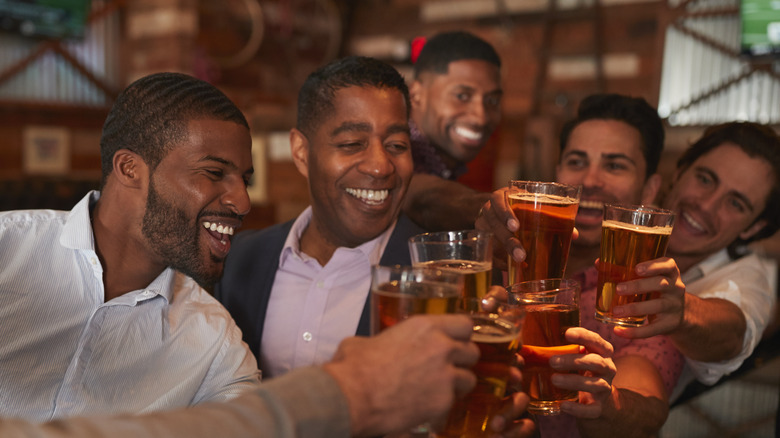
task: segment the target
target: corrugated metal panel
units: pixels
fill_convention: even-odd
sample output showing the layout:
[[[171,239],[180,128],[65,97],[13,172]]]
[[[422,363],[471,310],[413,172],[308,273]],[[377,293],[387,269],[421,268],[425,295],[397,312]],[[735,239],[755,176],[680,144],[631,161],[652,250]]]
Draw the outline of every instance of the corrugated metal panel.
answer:
[[[111,104],[104,92],[85,76],[69,62],[53,51],[47,51],[5,82],[0,83],[0,100],[27,101],[38,103],[70,104],[92,106],[104,106]],[[97,78],[110,87],[119,88],[120,81],[119,68],[120,22],[119,13],[115,11],[109,14],[103,15],[89,23],[83,39],[63,42],[61,47]],[[39,40],[26,38],[11,34],[0,34],[0,74],[36,52],[43,43]],[[92,0],[92,11],[102,10],[109,0]]]
[[[746,59],[739,57],[740,27],[739,14],[730,14],[681,18],[672,26],[667,27],[658,110],[661,116],[667,118],[671,126],[707,125],[737,120],[746,120],[768,124],[780,124],[780,80],[776,74],[780,69],[780,62],[775,62],[769,71],[755,71]],[[693,2],[686,5],[686,12],[700,13],[739,8],[739,2],[734,0],[709,0]]]

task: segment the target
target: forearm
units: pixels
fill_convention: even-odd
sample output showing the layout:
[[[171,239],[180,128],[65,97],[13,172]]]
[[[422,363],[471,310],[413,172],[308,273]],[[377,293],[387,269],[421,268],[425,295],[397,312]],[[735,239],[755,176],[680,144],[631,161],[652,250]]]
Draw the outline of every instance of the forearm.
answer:
[[[76,418],[60,420],[43,424],[34,424],[18,420],[0,420],[0,436],[6,437],[49,438],[87,438],[108,437],[117,438],[172,437],[192,438],[221,436],[318,437],[350,436],[348,408],[336,382],[321,370],[311,368],[294,371],[285,376],[265,382],[257,389],[231,401],[218,403],[208,403],[185,409],[141,415],[123,415],[111,417]]]
[[[703,299],[686,292],[685,299],[685,307],[682,325],[670,334],[670,338],[682,354],[691,359],[704,362],[716,362],[730,359],[736,356],[741,352],[746,329],[746,321],[743,311],[733,303],[729,301],[717,298],[709,298]]]
[[[578,419],[578,427],[582,437],[602,437],[609,436],[652,437],[656,436],[666,420],[668,413],[668,403],[656,397],[643,395],[625,388],[614,388],[612,396],[613,403],[606,407],[598,419]]]
[[[483,204],[490,198],[490,193],[478,192],[462,184],[453,181],[449,181],[432,175],[415,174],[413,178],[404,202],[403,211],[415,222],[424,228],[433,231],[471,229]]]

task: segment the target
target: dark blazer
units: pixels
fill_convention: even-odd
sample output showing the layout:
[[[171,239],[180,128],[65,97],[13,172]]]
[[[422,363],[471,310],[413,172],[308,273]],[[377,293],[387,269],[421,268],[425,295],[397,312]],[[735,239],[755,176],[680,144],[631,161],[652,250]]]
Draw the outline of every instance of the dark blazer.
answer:
[[[292,226],[292,221],[260,230],[250,230],[237,234],[233,240],[222,278],[215,287],[215,296],[228,310],[243,333],[243,338],[259,361],[260,357],[260,347],[267,308],[282,249]],[[407,241],[411,236],[426,232],[402,213],[394,230],[389,239],[380,261],[380,265],[411,265]],[[367,298],[357,329],[356,335],[368,336],[370,328],[369,300]]]

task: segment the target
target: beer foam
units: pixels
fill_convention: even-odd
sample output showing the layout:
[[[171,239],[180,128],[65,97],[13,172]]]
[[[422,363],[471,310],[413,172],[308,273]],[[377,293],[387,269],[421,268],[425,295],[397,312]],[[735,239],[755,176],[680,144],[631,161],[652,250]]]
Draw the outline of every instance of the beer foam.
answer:
[[[602,228],[607,228],[620,229],[640,233],[644,233],[658,235],[671,235],[673,228],[672,226],[662,226],[656,227],[639,225],[629,224],[613,220],[606,220],[602,222]]]
[[[477,342],[485,344],[490,344],[509,343],[517,339],[517,334],[508,334],[496,332],[491,333],[477,332],[473,332],[471,339],[473,342]]]
[[[534,203],[540,203],[566,205],[577,204],[579,200],[570,197],[566,197],[558,195],[544,194],[536,194],[524,192],[518,193],[510,193],[506,196],[510,199]]]
[[[464,274],[469,273],[479,273],[491,270],[492,268],[492,261],[483,262],[455,259],[451,260],[439,260],[429,261],[418,264],[414,267],[433,268]]]

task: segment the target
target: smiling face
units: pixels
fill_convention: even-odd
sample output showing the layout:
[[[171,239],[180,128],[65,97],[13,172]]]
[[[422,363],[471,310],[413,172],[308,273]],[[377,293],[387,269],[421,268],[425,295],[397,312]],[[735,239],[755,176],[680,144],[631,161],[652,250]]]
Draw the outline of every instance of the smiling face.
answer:
[[[314,238],[323,248],[318,249],[331,254],[338,247],[355,247],[376,237],[387,229],[397,217],[413,171],[406,106],[402,93],[394,88],[383,88],[350,86],[336,91],[333,101],[333,111],[307,136],[295,129],[291,131],[291,145],[296,166],[308,180],[313,213],[312,220],[302,238],[301,247],[304,248],[304,240]]]
[[[189,122],[186,138],[166,155],[155,169],[150,179],[142,228],[142,232],[152,252],[160,257],[162,263],[188,275],[205,287],[210,286],[221,276],[224,260],[230,248],[230,240],[251,206],[245,186],[252,174],[251,139],[247,128],[232,122],[212,120],[194,120]]]
[[[771,188],[767,181],[775,181],[771,166],[763,159],[750,157],[737,145],[727,142],[702,155],[686,169],[677,173],[671,190],[664,200],[664,207],[677,213],[668,251],[669,256],[684,256],[700,260],[726,247],[739,237],[746,239],[760,230],[765,224],[764,220],[756,222],[756,218],[764,210]]]
[[[656,174],[646,181],[646,161],[642,152],[642,141],[639,131],[622,121],[594,119],[579,123],[571,133],[556,170],[556,181],[572,185],[582,185],[583,189],[575,224],[580,234],[573,244],[584,246],[596,246],[600,245],[604,203],[632,204],[651,203],[656,194],[661,180]]]
[[[502,95],[499,67],[487,61],[471,59],[454,61],[450,63],[446,74],[427,72],[414,82],[410,90],[414,120],[419,128],[432,143],[446,153],[449,159],[462,163],[470,162],[486,143],[500,121],[500,104]]]

